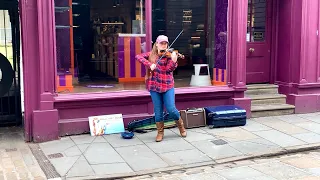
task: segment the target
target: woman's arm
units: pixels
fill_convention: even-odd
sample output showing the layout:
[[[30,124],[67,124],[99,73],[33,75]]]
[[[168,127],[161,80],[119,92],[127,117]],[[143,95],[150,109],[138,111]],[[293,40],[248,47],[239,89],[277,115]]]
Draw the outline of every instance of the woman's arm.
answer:
[[[146,52],[148,53],[144,53],[136,55],[135,58],[137,60],[144,65],[149,68],[151,68],[149,67],[153,64],[148,60],[149,55],[150,57],[150,52]]]

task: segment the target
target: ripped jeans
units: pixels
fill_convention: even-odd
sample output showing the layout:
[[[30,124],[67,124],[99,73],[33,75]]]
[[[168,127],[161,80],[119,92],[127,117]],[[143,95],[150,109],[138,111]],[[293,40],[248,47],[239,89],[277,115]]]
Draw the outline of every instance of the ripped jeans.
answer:
[[[154,91],[150,91],[151,96],[154,107],[155,119],[156,122],[160,122],[163,121],[163,104],[169,114],[169,118],[171,119],[178,120],[180,119],[180,114],[175,105],[175,100],[174,87],[166,92],[162,93],[159,93]]]

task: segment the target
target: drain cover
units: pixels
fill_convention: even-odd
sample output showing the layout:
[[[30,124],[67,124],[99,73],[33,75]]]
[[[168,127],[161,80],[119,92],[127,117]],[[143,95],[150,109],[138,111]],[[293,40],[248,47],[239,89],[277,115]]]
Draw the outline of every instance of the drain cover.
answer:
[[[63,157],[63,154],[59,153],[54,153],[56,154],[52,154],[48,155],[48,158],[51,159],[59,158]]]
[[[211,142],[216,145],[220,145],[229,144],[227,142],[221,139],[216,139],[218,140],[212,140]]]
[[[10,152],[17,151],[17,148],[13,148],[9,149],[5,149],[6,152]]]

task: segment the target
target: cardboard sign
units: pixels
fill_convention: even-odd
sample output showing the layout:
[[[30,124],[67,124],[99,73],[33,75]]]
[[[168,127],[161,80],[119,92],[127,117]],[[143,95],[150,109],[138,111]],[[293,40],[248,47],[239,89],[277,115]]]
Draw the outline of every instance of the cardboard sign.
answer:
[[[122,114],[113,114],[111,115],[93,116],[89,117],[89,124],[91,136],[97,136],[109,134],[120,133],[125,131],[124,126]]]

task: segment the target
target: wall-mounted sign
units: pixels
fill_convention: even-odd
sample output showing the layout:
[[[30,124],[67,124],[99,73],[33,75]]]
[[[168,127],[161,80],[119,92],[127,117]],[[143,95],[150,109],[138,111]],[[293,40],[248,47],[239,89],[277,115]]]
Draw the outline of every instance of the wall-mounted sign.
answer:
[[[9,91],[12,85],[14,77],[14,72],[11,65],[9,61],[4,55],[0,53],[0,97],[1,97],[7,94]]]
[[[254,40],[264,40],[264,33],[262,32],[254,32],[253,34]]]

